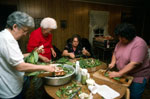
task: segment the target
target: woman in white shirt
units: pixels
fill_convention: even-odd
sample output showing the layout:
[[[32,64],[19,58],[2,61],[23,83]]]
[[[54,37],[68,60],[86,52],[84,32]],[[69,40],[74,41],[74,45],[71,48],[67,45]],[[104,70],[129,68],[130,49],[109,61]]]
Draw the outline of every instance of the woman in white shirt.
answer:
[[[51,66],[46,66],[38,65],[38,66],[33,64],[25,63],[23,59],[25,55],[26,56],[30,54],[27,54],[23,55],[19,47],[17,40],[21,39],[21,37],[25,36],[28,32],[29,28],[34,27],[34,22],[32,17],[25,13],[24,12],[16,11],[9,15],[7,20],[6,27],[3,31],[0,32],[0,98],[14,98],[21,99],[20,96],[23,86],[23,82],[24,72],[28,71],[44,71],[53,72],[55,69],[55,67]]]

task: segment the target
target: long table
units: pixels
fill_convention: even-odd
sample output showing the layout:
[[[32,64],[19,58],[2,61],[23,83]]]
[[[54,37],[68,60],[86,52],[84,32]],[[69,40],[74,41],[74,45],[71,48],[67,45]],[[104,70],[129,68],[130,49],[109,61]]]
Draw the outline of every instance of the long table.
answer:
[[[96,78],[92,76],[93,74],[94,73],[90,73],[90,77],[95,80],[96,83],[102,85],[107,85],[113,89],[120,93],[120,96],[115,99],[117,99],[124,98],[122,97],[127,96],[127,99],[129,98],[129,89],[127,87],[120,85],[122,84],[116,84],[118,85],[114,84],[111,84],[106,81]],[[61,86],[52,86],[46,85],[44,86],[45,90],[49,96],[50,96],[55,99],[59,99],[58,98],[56,95],[57,90],[59,90],[59,88],[64,87],[65,87],[72,84],[72,82],[70,82],[66,84]],[[90,90],[89,92],[87,85],[82,85],[82,90],[81,88],[82,92],[84,92],[90,94]],[[95,94],[94,96],[93,94],[93,99],[103,99],[99,94]]]

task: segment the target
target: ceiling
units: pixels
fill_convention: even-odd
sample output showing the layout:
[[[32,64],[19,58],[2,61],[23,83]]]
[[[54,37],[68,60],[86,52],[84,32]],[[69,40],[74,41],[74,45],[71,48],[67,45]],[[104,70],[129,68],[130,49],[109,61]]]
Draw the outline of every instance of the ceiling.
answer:
[[[96,3],[107,4],[116,5],[129,6],[143,6],[143,4],[144,4],[146,0],[71,0],[74,1],[87,2],[92,3]]]

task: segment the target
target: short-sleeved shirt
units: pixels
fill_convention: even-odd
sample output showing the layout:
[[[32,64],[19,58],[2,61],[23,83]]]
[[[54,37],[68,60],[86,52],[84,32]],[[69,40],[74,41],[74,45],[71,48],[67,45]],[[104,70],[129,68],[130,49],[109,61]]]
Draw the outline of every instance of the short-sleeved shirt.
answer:
[[[30,35],[29,41],[27,47],[27,52],[32,52],[35,48],[40,46],[43,45],[44,46],[43,50],[44,48],[44,53],[42,54],[41,52],[41,55],[47,57],[49,59],[51,59],[51,48],[53,48],[52,45],[52,34],[49,34],[47,37],[43,36],[41,27],[33,31]]]
[[[12,35],[6,28],[5,30],[1,31],[0,34],[0,98],[12,98],[16,96],[22,91],[23,85],[23,80],[24,72],[20,72],[15,69],[15,66],[23,62],[24,62],[22,53],[19,47],[18,43]]]
[[[119,44],[117,44],[115,49],[114,54],[116,58],[116,64],[118,69],[120,70],[124,68],[128,63],[133,62],[141,63],[143,64],[134,69],[129,72],[128,74],[134,77],[134,82],[142,83],[143,79],[148,77],[150,74],[150,62],[148,56],[148,48],[145,41],[141,38],[137,36],[129,43],[130,44],[125,45],[120,42],[117,43]]]

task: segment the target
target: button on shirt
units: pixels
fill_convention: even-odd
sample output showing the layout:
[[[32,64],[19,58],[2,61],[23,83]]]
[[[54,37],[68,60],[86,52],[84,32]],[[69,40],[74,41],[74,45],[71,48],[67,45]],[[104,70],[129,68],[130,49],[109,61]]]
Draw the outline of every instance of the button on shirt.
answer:
[[[22,90],[23,84],[23,80],[24,72],[20,72],[14,69],[15,66],[23,62],[24,62],[22,53],[19,47],[18,43],[14,38],[10,32],[6,29],[0,32],[0,98],[12,98],[18,95]]]

